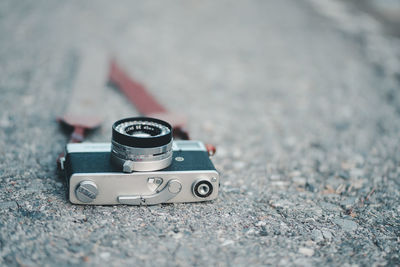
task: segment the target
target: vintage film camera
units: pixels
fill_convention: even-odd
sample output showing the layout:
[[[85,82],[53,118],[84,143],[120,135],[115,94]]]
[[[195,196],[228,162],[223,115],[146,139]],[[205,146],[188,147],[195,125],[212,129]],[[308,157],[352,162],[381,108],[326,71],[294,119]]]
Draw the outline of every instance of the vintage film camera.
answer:
[[[199,141],[173,141],[171,125],[161,120],[143,117],[135,117],[116,121],[112,127],[112,143],[87,143],[67,144],[65,158],[62,159],[62,167],[65,173],[68,187],[70,201],[75,204],[108,205],[124,204],[129,205],[152,205],[162,203],[193,202],[213,200],[218,197],[219,183],[219,175],[210,159],[204,144]]]

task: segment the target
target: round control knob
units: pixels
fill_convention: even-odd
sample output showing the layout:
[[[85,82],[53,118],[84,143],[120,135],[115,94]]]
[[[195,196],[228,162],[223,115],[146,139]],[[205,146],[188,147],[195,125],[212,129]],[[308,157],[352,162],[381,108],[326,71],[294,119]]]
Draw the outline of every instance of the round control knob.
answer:
[[[207,180],[198,180],[200,181],[196,181],[193,185],[193,191],[194,195],[200,198],[205,198],[211,195],[213,191],[213,185]]]
[[[96,184],[92,181],[81,181],[76,188],[75,193],[77,199],[82,202],[87,203],[93,202],[96,198],[98,194],[98,189]]]
[[[182,187],[181,183],[177,180],[171,180],[169,183],[168,188],[169,192],[173,193],[171,194],[176,194],[180,192]]]

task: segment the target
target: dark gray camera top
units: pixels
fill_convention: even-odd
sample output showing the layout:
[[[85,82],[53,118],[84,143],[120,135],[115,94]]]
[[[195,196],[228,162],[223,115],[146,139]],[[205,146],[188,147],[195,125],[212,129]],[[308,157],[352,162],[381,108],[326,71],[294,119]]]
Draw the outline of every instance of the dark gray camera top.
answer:
[[[81,144],[70,144],[67,146],[65,168],[68,176],[77,173],[121,173],[122,171],[120,167],[114,166],[111,162],[111,148],[110,144],[101,143],[97,144],[83,143]],[[209,157],[208,153],[203,146],[197,145],[197,141],[180,141],[174,146],[173,153],[173,159],[171,165],[161,171],[194,171],[215,170],[215,168]]]

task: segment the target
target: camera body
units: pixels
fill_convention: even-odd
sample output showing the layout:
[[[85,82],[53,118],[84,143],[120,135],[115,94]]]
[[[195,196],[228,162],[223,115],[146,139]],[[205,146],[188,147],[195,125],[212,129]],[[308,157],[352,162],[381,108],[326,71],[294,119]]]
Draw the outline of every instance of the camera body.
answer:
[[[62,164],[66,177],[69,193],[69,200],[75,204],[108,205],[124,204],[129,205],[151,205],[163,203],[193,202],[208,201],[217,198],[219,189],[219,175],[209,157],[207,150],[201,141],[172,141],[172,155],[170,163],[166,168],[154,171],[138,171],[132,170],[128,172],[122,169],[120,165],[113,164],[112,149],[112,143],[90,143],[68,144]]]

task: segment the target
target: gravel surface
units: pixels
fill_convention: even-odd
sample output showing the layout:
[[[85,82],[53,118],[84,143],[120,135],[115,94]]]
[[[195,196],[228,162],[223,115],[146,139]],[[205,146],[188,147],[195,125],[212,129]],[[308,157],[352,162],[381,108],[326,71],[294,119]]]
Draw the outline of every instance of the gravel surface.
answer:
[[[400,154],[399,149],[400,111],[400,41],[385,35],[379,24],[355,9],[333,0],[207,1],[103,1],[9,1],[0,2],[0,245],[0,265],[14,266],[125,265],[170,266],[191,265],[206,266],[305,265],[364,266],[399,265],[400,236],[399,196]],[[100,56],[113,55],[137,79],[141,81],[169,108],[187,115],[191,119],[188,126],[193,138],[216,144],[218,152],[212,159],[221,174],[221,192],[218,200],[208,203],[162,205],[147,207],[117,206],[80,206],[70,204],[66,197],[66,187],[56,168],[55,160],[68,139],[54,119],[71,107],[70,95],[81,88],[76,82],[89,49]],[[103,127],[89,135],[89,141],[109,141],[112,121],[122,117],[138,115],[136,111],[116,89],[105,85],[101,88],[92,88],[99,115],[104,118]],[[87,79],[105,79],[96,75],[105,68],[100,64]]]

